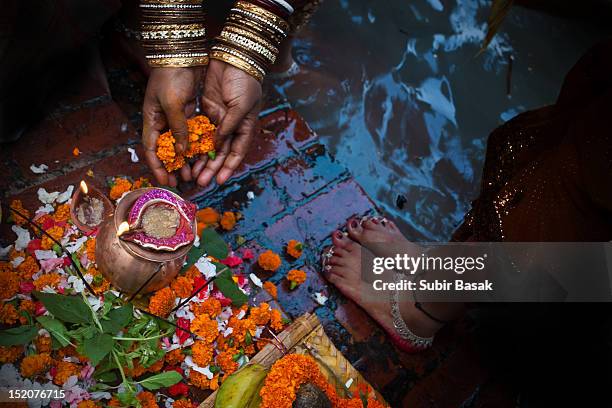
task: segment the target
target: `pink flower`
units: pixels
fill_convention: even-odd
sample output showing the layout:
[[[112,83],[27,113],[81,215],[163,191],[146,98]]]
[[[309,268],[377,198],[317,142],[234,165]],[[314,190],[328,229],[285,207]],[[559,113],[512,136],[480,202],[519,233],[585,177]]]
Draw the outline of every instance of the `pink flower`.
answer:
[[[220,261],[223,264],[231,268],[235,267],[243,263],[242,259],[236,256],[232,255]]]
[[[33,291],[35,287],[33,283],[32,282],[28,282],[22,281],[20,284],[20,292],[23,294],[29,294]]]
[[[252,250],[250,249],[245,249],[243,253],[242,258],[245,260],[250,260],[254,259],[255,256]]]
[[[168,337],[163,337],[162,340],[163,345],[164,343],[165,348],[167,348],[171,347],[171,345],[170,341]]]
[[[83,380],[87,380],[93,375],[95,368],[88,363],[82,368],[80,376]]]
[[[46,273],[54,270],[61,266],[64,266],[64,258],[53,258],[49,259],[41,260],[40,263],[42,270]]]

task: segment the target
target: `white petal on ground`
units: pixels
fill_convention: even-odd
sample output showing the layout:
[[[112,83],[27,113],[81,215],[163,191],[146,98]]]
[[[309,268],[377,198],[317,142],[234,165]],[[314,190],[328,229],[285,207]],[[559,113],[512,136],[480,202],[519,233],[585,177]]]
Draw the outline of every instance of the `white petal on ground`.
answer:
[[[13,225],[12,228],[13,232],[17,235],[17,239],[15,242],[15,250],[20,251],[26,248],[31,240],[30,231],[17,225]]]
[[[209,367],[201,367],[196,364],[193,360],[191,356],[186,356],[184,361],[185,363],[189,368],[194,370],[206,376],[209,380],[213,378],[214,374],[210,371]]]
[[[255,195],[253,191],[248,191],[247,194],[247,199],[249,200],[253,200],[255,197]]]
[[[241,309],[239,313],[236,316],[237,319],[240,320],[246,315],[246,311],[243,309]]]
[[[210,262],[210,260],[205,257],[201,257],[195,264],[196,268],[204,275],[207,280],[212,278],[212,277],[216,276],[216,269],[215,265]]]
[[[50,192],[52,193],[47,192],[45,188],[39,188],[37,192],[38,198],[43,204],[51,204],[56,201],[60,194],[59,192]]]
[[[316,302],[321,305],[324,305],[328,299],[329,298],[319,292],[315,292],[317,293],[314,293],[313,297]]]
[[[83,282],[80,278],[81,277],[73,276],[69,276],[67,282],[72,286],[73,290],[77,293],[81,293],[85,290],[85,286]]]
[[[74,188],[74,185],[69,185],[71,186],[68,186],[67,190],[61,193],[58,197],[56,201],[61,204],[65,203],[66,202],[71,199]]]
[[[196,247],[199,247],[200,245],[200,239],[199,235],[196,235],[194,240],[194,244],[192,244]]]
[[[37,174],[41,174],[45,173],[48,169],[48,166],[45,164],[41,164],[37,166],[33,164],[30,166],[30,170],[34,173]]]
[[[230,327],[230,328],[225,329],[224,333],[223,331],[223,336],[226,337],[233,333],[233,328]]]
[[[345,387],[348,389],[350,388],[353,382],[353,378],[349,378],[349,380],[345,383]]]
[[[131,161],[135,163],[139,162],[139,158],[134,148],[128,147],[127,149],[131,156]]]
[[[262,282],[254,273],[250,273],[249,276],[249,277],[253,283],[257,286],[261,288],[263,286]]]

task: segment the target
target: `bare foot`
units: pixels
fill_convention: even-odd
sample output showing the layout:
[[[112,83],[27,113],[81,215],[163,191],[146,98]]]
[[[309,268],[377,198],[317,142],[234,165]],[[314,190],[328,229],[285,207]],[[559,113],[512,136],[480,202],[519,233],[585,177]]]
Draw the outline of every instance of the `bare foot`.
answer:
[[[361,266],[361,251],[369,251],[365,248],[342,233],[337,232],[332,236],[333,246],[333,256],[326,261],[327,268],[323,271],[328,280],[333,284],[346,296],[361,306],[388,333],[395,339],[399,337],[393,323],[390,300],[388,295],[381,295],[381,292],[375,291],[372,284],[362,279]],[[430,319],[415,307],[409,292],[401,292],[399,305],[401,314],[409,329],[419,337],[432,337],[442,325]]]

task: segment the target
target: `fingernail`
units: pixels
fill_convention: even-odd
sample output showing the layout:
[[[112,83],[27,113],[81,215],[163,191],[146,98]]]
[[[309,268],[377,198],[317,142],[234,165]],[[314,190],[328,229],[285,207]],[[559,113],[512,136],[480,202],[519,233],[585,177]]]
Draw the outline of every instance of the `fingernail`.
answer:
[[[338,231],[336,233],[336,237],[339,239],[343,239],[343,235],[342,232]]]
[[[357,223],[354,219],[350,224],[352,228],[357,228]]]

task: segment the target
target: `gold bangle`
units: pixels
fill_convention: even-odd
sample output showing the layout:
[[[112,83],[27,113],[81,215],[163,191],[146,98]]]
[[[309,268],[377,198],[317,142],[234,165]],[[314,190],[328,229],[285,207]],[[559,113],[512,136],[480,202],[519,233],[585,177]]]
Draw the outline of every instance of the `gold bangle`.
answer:
[[[148,59],[148,62],[151,67],[188,67],[197,66],[208,65],[209,61],[208,55],[204,56],[194,57],[168,57],[152,58]]]
[[[231,13],[228,18],[227,24],[232,24],[236,26],[244,27],[258,33],[263,37],[277,44],[280,44],[282,38],[278,33],[274,31],[270,28],[262,25],[257,21],[252,20],[248,19],[241,15]]]
[[[254,13],[267,20],[279,27],[282,31],[286,33],[289,28],[288,22],[283,19],[275,14],[263,8],[253,4],[239,0],[234,7]]]
[[[222,41],[238,46],[261,57],[266,61],[271,64],[275,62],[277,53],[276,53],[260,44],[260,43],[236,33],[230,32],[223,30],[218,38]]]
[[[236,26],[232,24],[227,24],[223,29],[222,34],[224,30],[235,33],[241,35],[259,43],[263,46],[271,50],[273,53],[278,54],[279,49],[269,42],[262,36],[255,33],[249,30],[244,29]]]
[[[198,23],[196,24],[158,24],[154,25],[148,24],[142,24],[142,31],[159,31],[182,30],[196,30],[204,28],[204,24]]]
[[[202,4],[202,0],[143,0],[140,2],[144,3],[165,4],[193,4],[195,5]]]
[[[263,76],[258,70],[254,68],[247,62],[242,59],[224,51],[218,50],[213,49],[210,54],[210,58],[219,60],[223,62],[227,63],[241,70],[254,77],[257,81],[262,82],[263,80]]]

